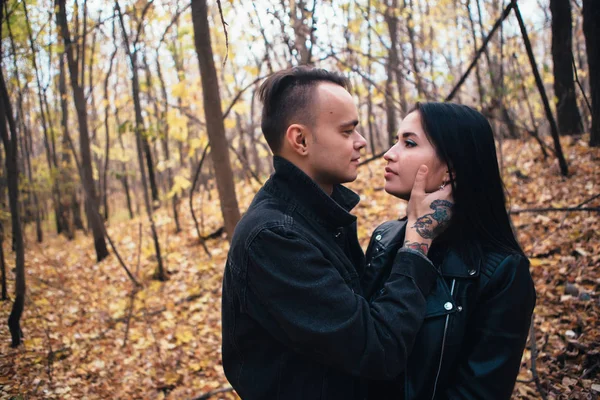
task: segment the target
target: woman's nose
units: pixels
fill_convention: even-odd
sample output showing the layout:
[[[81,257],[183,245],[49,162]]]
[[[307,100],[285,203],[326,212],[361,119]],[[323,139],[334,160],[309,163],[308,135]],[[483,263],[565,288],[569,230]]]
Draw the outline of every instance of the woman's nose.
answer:
[[[383,157],[386,161],[391,162],[391,161],[395,161],[396,156],[394,152],[393,153],[393,148],[391,148],[385,153]]]

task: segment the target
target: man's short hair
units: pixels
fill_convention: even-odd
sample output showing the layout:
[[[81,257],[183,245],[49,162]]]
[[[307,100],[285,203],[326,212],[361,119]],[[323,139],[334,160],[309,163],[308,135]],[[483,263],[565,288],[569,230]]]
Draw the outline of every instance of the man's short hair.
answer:
[[[314,102],[314,89],[320,82],[330,82],[341,86],[347,90],[351,91],[351,84],[348,78],[339,73],[306,66],[299,66],[277,72],[269,76],[263,83],[259,89],[259,99],[263,103],[262,120],[261,127],[266,140],[274,155],[280,151],[287,128],[294,123],[308,124],[313,122],[314,118],[311,107]]]

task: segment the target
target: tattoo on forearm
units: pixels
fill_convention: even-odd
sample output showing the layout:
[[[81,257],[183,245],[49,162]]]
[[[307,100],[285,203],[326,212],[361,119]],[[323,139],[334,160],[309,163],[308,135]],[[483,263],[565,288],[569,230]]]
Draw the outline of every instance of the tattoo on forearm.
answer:
[[[412,227],[416,229],[420,236],[427,239],[432,239],[436,237],[438,233],[444,230],[447,226],[451,217],[450,210],[453,205],[450,201],[444,200],[434,200],[429,207],[435,212],[428,214],[426,214],[418,218]]]
[[[404,247],[421,252],[423,255],[427,255],[430,246],[424,243],[414,242],[410,242],[409,240],[405,240],[404,245]]]

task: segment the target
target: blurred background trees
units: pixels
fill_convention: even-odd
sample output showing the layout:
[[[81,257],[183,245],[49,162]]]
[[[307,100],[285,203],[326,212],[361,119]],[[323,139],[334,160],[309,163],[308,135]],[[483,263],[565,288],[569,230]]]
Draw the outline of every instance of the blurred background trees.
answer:
[[[17,299],[26,292],[21,227],[26,241],[43,242],[45,235],[63,235],[70,240],[82,231],[92,233],[98,262],[108,256],[106,225],[143,214],[152,231],[156,265],[155,279],[169,278],[162,264],[161,241],[154,227],[154,210],[168,206],[174,222],[173,233],[181,231],[179,219],[193,216],[201,244],[205,237],[230,236],[240,216],[236,184],[263,181],[272,169],[269,151],[260,131],[260,106],[255,94],[262,78],[276,70],[304,63],[345,72],[352,80],[369,157],[379,157],[393,141],[399,122],[417,101],[453,101],[468,104],[483,112],[492,123],[498,140],[535,137],[545,154],[558,157],[564,174],[567,170],[559,148],[558,135],[582,136],[592,146],[600,146],[600,89],[599,2],[595,0],[542,0],[525,2],[485,0],[283,0],[276,2],[181,0],[124,0],[117,2],[82,0],[3,0],[1,33],[2,89],[0,121],[3,145],[0,155],[0,239],[10,240],[16,256]],[[193,212],[193,195],[204,201],[219,201],[224,229],[205,233]],[[527,31],[532,53],[526,54],[522,27]],[[525,22],[521,28],[514,12],[518,6]],[[213,184],[220,198],[205,198]],[[18,328],[15,324],[13,340],[19,342]],[[4,253],[0,252],[4,280]],[[549,98],[546,108],[540,93]],[[189,197],[192,209],[181,199]],[[540,71],[537,83],[533,67]]]

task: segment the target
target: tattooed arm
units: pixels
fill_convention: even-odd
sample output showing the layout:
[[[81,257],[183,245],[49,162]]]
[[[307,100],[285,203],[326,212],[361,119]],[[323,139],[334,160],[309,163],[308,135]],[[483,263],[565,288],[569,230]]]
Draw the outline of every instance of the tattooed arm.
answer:
[[[451,218],[453,202],[450,185],[435,192],[431,193],[425,193],[425,185],[427,169],[422,166],[417,173],[411,194],[407,212],[408,220],[404,244],[404,247],[421,252],[422,254],[427,255],[432,242],[448,225]]]

